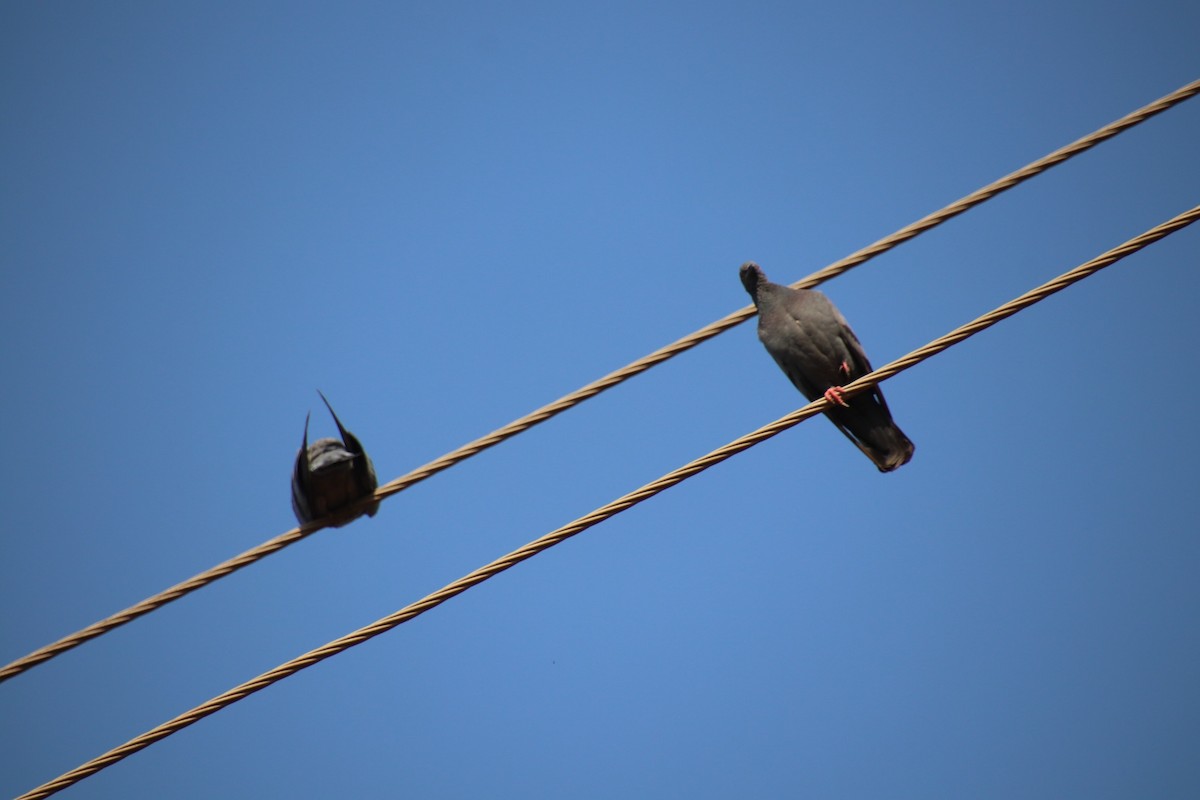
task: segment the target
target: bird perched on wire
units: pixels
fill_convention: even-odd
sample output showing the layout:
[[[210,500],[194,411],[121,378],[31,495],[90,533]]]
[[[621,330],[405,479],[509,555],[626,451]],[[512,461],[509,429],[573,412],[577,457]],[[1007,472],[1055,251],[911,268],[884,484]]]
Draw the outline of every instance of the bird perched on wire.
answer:
[[[335,514],[374,492],[377,487],[377,480],[372,463],[358,439],[345,429],[322,392],[318,392],[339,429],[341,441],[331,438],[323,438],[309,444],[307,439],[309,418],[307,415],[302,446],[296,457],[292,480],[292,505],[296,518],[302,525]],[[346,525],[364,513],[373,517],[380,506],[377,502],[360,510],[352,516],[339,518],[330,524],[335,527]]]
[[[798,390],[811,402],[825,396],[831,403],[825,415],[883,472],[889,472],[908,462],[914,454],[914,445],[893,421],[882,391],[877,386],[846,399],[841,386],[873,371],[864,350],[843,316],[822,292],[811,290],[799,290],[769,282],[757,263],[747,262],[740,267],[741,282],[754,301],[758,311],[758,336],[767,350]]]

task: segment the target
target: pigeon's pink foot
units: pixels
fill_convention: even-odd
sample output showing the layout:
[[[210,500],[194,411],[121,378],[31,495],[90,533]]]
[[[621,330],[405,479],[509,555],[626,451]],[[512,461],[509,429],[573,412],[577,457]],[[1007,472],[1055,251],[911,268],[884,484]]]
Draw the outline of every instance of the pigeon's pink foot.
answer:
[[[850,374],[850,367],[848,363],[844,360],[841,364],[839,370],[848,377]]]
[[[828,389],[824,392],[824,397],[832,404],[840,405],[844,407],[848,407],[848,404],[843,396],[844,389],[839,386],[835,386]]]

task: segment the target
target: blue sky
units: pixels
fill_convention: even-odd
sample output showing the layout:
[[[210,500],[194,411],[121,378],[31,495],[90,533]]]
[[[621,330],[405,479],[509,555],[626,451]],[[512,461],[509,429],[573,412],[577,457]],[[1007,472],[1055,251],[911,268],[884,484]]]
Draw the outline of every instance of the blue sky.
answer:
[[[736,267],[753,258],[778,282],[791,282],[1200,76],[1200,10],[1178,2],[906,4],[65,3],[7,3],[0,12],[0,362],[8,457],[3,461],[0,660],[5,663],[292,527],[288,474],[310,408],[316,436],[334,432],[314,390],[324,391],[387,481],[747,303]],[[1194,797],[1200,788],[1200,601],[1195,408],[1199,229],[1187,229],[884,385],[894,415],[918,448],[910,465],[883,476],[825,420],[813,419],[374,640],[269,688],[67,790],[72,798],[163,797]],[[389,500],[375,518],[323,533],[0,685],[0,793],[21,793],[273,666],[383,616],[528,541],[804,403],[745,325]],[[1200,202],[1200,100],[1192,100],[824,286],[879,365]]]

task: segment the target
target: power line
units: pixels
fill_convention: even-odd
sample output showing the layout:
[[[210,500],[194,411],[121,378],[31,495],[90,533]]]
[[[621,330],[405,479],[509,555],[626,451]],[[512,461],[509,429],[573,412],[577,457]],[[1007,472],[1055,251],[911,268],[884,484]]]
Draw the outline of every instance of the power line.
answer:
[[[386,617],[302,655],[237,686],[25,794],[16,800],[43,799],[254,693],[308,667],[392,629],[432,609],[468,589],[665,490],[825,410],[828,403],[823,397],[723,446],[511,552]],[[845,396],[855,395],[941,352],[979,332],[1200,219],[1199,205],[1047,282],[845,386]]]
[[[1200,79],[992,183],[825,268],[791,285],[797,288],[810,288],[846,271],[934,227],[1041,172],[1199,93]],[[747,306],[504,426],[414,470],[380,487],[370,502],[386,498],[546,420],[591,397],[749,319],[754,313],[753,306]],[[0,668],[0,682],[35,665],[162,606],[316,532],[325,526],[318,523],[293,529],[193,577]]]
[[[811,288],[853,268],[1088,149],[1200,93],[1200,80],[1196,80],[1153,102],[989,184],[882,239],[790,285],[796,288]],[[756,312],[750,304],[490,433],[456,449],[379,487],[373,497],[360,503],[364,506],[382,500],[528,429],[749,319]],[[326,526],[319,522],[290,530],[140,602],[47,645],[0,668],[0,682],[173,601],[296,542]]]

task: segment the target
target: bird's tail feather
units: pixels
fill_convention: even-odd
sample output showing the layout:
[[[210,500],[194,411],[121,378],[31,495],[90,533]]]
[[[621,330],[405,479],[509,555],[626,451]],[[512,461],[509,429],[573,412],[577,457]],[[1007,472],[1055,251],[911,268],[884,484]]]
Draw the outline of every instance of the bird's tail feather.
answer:
[[[825,413],[830,419],[877,467],[882,472],[890,472],[907,463],[913,456],[916,447],[893,421],[885,401],[875,393],[867,392],[848,399],[850,408],[832,408]]]

